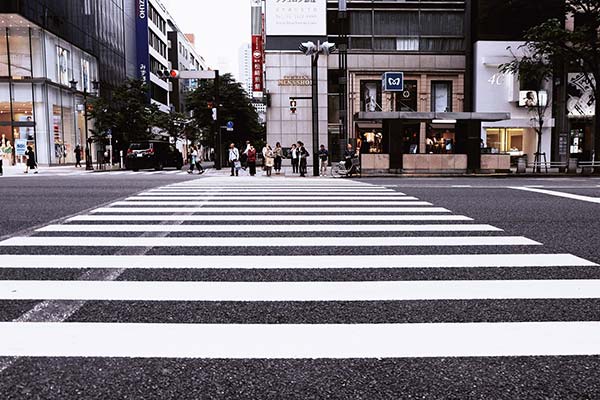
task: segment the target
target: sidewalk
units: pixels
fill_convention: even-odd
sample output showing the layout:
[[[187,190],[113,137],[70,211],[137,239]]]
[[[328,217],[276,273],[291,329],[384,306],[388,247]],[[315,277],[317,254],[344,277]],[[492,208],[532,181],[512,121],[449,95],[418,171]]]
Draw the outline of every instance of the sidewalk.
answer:
[[[77,167],[76,169],[74,165],[68,165],[66,166],[44,166],[38,167],[39,175],[46,174],[57,174],[79,172],[83,174],[90,172],[85,170],[85,166],[81,168]],[[7,166],[5,162],[3,165],[3,176],[18,176],[23,175],[26,168],[25,164],[21,164],[11,165]],[[28,174],[34,174],[35,171],[30,170]]]

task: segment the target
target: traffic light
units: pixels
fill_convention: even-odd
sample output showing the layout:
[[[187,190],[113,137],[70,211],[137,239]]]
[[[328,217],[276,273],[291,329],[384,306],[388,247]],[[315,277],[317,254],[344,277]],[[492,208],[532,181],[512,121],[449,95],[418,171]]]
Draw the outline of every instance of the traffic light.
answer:
[[[170,70],[168,69],[162,68],[158,70],[157,69],[156,75],[161,79],[168,80],[169,78],[174,79],[178,79],[180,74],[179,71],[174,69]]]
[[[217,112],[217,108],[212,108],[212,119],[215,121],[217,121],[218,117]]]
[[[294,114],[296,113],[297,105],[296,100],[290,100],[290,110],[292,114]]]
[[[213,109],[214,107],[214,103],[212,101],[208,101],[207,104],[207,108],[209,109]]]
[[[179,71],[174,69],[171,69],[169,73],[169,77],[173,79],[177,79],[179,76]]]

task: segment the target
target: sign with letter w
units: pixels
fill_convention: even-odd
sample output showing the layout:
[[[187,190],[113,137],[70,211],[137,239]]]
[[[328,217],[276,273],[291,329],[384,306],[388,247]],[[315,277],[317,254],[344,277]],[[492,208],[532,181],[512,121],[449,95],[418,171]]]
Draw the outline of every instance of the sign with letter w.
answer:
[[[404,76],[403,72],[385,72],[382,77],[382,83],[383,91],[391,92],[400,91],[404,90],[403,84]]]

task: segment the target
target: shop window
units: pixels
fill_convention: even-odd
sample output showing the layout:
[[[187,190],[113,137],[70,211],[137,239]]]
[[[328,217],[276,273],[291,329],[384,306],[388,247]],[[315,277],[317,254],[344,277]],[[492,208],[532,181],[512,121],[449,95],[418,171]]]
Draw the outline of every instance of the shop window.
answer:
[[[418,88],[417,80],[404,80],[404,90],[395,94],[395,110],[402,112],[414,112],[418,111],[418,95],[417,86]]]
[[[526,146],[526,142],[523,129],[506,129],[503,128],[499,129],[486,129],[487,140],[483,143],[485,148],[489,149],[489,152],[494,153],[500,153],[509,154],[512,156],[522,156],[528,152],[530,146]]]
[[[9,77],[9,60],[7,44],[6,32],[6,28],[0,28],[0,77]]]
[[[379,129],[374,129],[372,130],[361,131],[357,142],[357,146],[359,149],[361,154],[380,154],[384,152],[384,144],[382,131]]]
[[[70,50],[67,49],[57,44],[56,49],[56,62],[57,80],[59,84],[66,86],[70,86],[70,84],[71,56]]]
[[[8,34],[10,54],[10,58],[11,76],[14,78],[27,77],[31,77],[32,75],[31,53],[28,28],[9,28]]]
[[[381,80],[376,81],[361,81],[360,85],[361,99],[361,111],[372,112],[381,111],[382,95]]]
[[[31,30],[31,35],[32,75],[34,77],[46,77],[45,67],[45,63],[42,40],[43,41],[42,30],[33,28]]]
[[[9,83],[0,83],[0,149],[3,153],[1,155],[6,165],[11,164],[13,159],[13,152],[14,140],[11,127],[10,96]]]
[[[452,112],[452,82],[440,81],[433,81],[431,84],[431,108],[432,112]]]
[[[429,154],[452,154],[456,153],[456,135],[454,127],[450,128],[434,128],[429,125],[426,137],[426,152]]]

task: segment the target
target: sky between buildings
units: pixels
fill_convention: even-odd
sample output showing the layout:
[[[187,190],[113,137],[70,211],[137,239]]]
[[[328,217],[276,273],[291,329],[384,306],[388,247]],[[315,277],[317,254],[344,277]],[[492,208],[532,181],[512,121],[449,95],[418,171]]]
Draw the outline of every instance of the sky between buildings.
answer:
[[[207,62],[209,67],[219,70],[221,74],[229,71],[238,79],[239,69],[238,54],[241,44],[251,42],[250,16],[251,0],[161,0],[175,20],[180,29],[185,33],[195,33],[196,47],[200,54]]]

